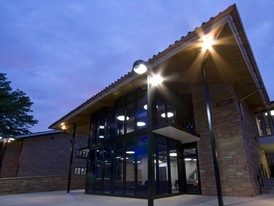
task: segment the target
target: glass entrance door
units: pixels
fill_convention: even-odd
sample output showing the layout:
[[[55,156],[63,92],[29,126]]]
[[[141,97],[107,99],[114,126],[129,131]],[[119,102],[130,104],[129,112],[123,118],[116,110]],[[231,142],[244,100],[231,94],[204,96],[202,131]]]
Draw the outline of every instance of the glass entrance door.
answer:
[[[185,192],[183,193],[200,193],[199,173],[197,172],[199,171],[197,159],[197,150],[196,145],[188,146],[184,146],[183,144],[183,165],[182,169],[185,171],[182,171],[183,179],[184,184],[182,186],[184,187],[183,191]]]

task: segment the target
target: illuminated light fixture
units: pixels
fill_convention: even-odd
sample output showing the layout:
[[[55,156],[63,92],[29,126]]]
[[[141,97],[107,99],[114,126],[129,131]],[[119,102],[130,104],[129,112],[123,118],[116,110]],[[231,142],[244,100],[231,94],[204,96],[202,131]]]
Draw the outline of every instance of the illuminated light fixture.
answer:
[[[145,104],[143,108],[146,110],[147,110],[147,104]],[[156,109],[157,108],[160,106],[156,105]]]
[[[197,161],[196,157],[195,159],[194,157],[193,161]]]
[[[129,117],[124,118],[126,117],[123,115],[121,115],[116,118],[120,121],[124,121],[126,120],[124,119],[129,120]]]
[[[145,104],[144,107],[145,110],[147,110],[147,104]]]
[[[137,126],[140,127],[142,127],[146,125],[146,123],[144,122],[137,122]]]
[[[208,35],[208,36],[203,37],[202,40],[202,51],[206,51],[211,49],[213,44],[214,40],[213,36]]]
[[[2,140],[3,139],[0,135],[0,140]]]
[[[177,153],[170,153],[169,155],[172,157],[176,157],[177,155]]]
[[[133,151],[126,151],[126,154],[135,154],[135,152]]]
[[[104,125],[100,125],[99,128],[100,129],[104,129],[106,127]]]
[[[274,110],[271,110],[270,113],[271,116],[274,116]],[[268,116],[268,114],[269,113],[265,112],[265,116]]]
[[[138,74],[142,74],[146,73],[148,69],[146,65],[145,61],[141,60],[136,60],[138,61],[135,61],[133,65],[133,69],[132,70]]]
[[[64,130],[66,129],[66,126],[64,122],[62,122],[61,125],[61,129]]]
[[[105,137],[103,135],[99,135],[99,138],[102,139]]]
[[[155,75],[153,75],[150,79],[150,84],[154,85],[152,86],[157,86],[161,84],[164,80],[162,76],[159,74]]]
[[[160,160],[158,160],[158,162],[159,164],[164,163]],[[157,163],[155,159],[154,162],[155,163]]]
[[[167,112],[167,118],[170,118],[174,116],[174,113],[170,112]],[[162,113],[161,116],[162,118],[166,118],[166,113]]]
[[[191,161],[193,159],[189,158],[186,158],[183,160],[187,161]]]

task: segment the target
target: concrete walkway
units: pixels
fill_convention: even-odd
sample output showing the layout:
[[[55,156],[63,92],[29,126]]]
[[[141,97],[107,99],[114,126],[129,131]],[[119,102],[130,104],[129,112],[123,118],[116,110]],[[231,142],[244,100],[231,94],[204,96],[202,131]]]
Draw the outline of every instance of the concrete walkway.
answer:
[[[83,190],[75,190],[68,194],[64,191],[45,192],[35,193],[14,194],[8,195],[0,195],[0,206],[106,206],[147,206],[147,200],[141,199],[130,198],[112,197],[108,196],[86,195]],[[155,206],[191,206],[195,205],[200,206],[218,206],[217,197],[213,196],[191,195],[181,195],[167,198],[157,199],[153,202]],[[274,206],[274,194],[270,195],[261,195],[256,197],[250,198],[228,197],[224,197],[224,205],[229,206]]]

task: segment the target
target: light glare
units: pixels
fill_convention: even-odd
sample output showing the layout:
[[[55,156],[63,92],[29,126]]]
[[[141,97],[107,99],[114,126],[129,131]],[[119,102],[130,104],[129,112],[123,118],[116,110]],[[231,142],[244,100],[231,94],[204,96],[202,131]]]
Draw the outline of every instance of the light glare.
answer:
[[[120,121],[125,121],[125,116],[123,115],[121,115],[116,118]],[[129,120],[129,117],[126,117],[126,120]]]
[[[146,123],[144,122],[137,122],[137,126],[140,127],[142,127],[146,125]]]
[[[176,157],[177,155],[177,153],[170,153],[171,158],[172,157]]]
[[[161,84],[163,81],[164,80],[162,76],[158,74],[156,75],[155,75],[150,78],[150,82],[153,86],[157,86]]]
[[[203,38],[202,39],[202,50],[205,51],[210,50],[212,48],[213,42],[214,41],[213,36],[207,36]]]
[[[147,66],[145,64],[141,63],[142,64],[136,64],[138,65],[134,66],[133,70],[138,74],[144,74],[147,70]]]

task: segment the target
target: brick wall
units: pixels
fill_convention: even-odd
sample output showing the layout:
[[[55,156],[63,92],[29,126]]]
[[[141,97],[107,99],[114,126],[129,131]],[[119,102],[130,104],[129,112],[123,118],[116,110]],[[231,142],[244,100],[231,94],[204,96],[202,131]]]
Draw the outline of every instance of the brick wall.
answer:
[[[216,139],[216,148],[218,156],[218,161],[220,170],[222,187],[224,195],[233,196],[253,196],[258,194],[256,179],[257,164],[259,163],[257,152],[258,145],[255,141],[253,130],[252,113],[245,108],[244,112],[247,113],[244,119],[241,118],[241,114],[238,97],[233,85],[225,84],[209,85],[212,106],[212,110],[215,139]],[[202,193],[206,195],[216,195],[215,178],[212,157],[210,140],[207,121],[203,85],[198,85],[193,88],[193,97],[194,113],[197,132],[202,137],[198,144],[200,170]]]
[[[6,151],[3,157],[0,176],[0,193],[9,193],[32,192],[55,190],[62,190],[66,189],[67,185],[70,155],[71,143],[72,134],[64,133],[56,133],[40,136],[35,136],[19,139],[7,145]],[[76,158],[76,149],[82,148],[87,146],[87,137],[77,135],[76,139],[74,156],[72,168],[72,176],[71,189],[84,189],[85,185],[85,176],[80,176],[74,175],[74,167],[86,167],[86,159]]]
[[[0,171],[0,177],[13,177],[17,176],[19,160],[22,147],[22,142],[20,141],[12,141],[14,142],[6,143],[6,146],[5,144],[6,149],[3,157],[1,166]]]
[[[30,138],[25,138],[23,141],[23,145],[21,153],[19,162],[18,177],[33,176],[56,175],[67,175],[68,171],[70,155],[71,139],[71,135],[64,133],[55,134],[42,136]],[[75,148],[79,148],[83,147],[87,145],[87,138],[80,136],[76,136]],[[74,165],[80,167],[78,166],[86,167],[86,159],[81,159],[75,158],[75,152],[74,154]]]
[[[67,188],[67,183],[68,177],[66,176],[36,176],[34,177],[24,177],[4,178],[0,178],[0,194],[24,193],[33,192],[51,191],[62,190],[66,190]],[[85,177],[83,176],[74,176],[72,179],[71,185],[71,189],[84,189],[85,181]]]

